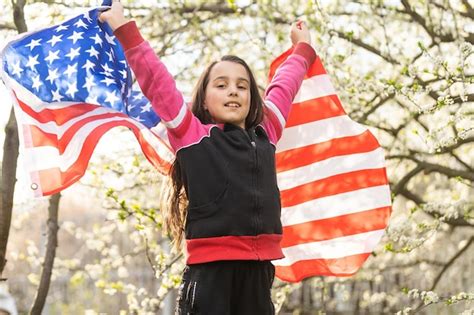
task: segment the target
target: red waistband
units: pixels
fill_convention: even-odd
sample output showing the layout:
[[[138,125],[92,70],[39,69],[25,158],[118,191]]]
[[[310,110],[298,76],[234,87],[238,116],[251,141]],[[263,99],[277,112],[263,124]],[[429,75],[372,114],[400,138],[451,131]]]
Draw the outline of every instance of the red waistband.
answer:
[[[280,259],[285,257],[280,247],[280,243],[282,236],[281,234],[262,234],[255,236],[228,236],[191,239],[186,239],[186,248],[187,252],[186,259],[186,264],[194,264],[222,260],[271,260]]]

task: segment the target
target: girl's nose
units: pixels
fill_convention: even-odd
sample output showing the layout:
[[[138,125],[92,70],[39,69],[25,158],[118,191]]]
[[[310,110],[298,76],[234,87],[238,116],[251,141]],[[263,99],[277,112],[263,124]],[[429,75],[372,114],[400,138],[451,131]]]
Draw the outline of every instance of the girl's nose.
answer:
[[[230,88],[229,92],[229,96],[237,96],[237,90],[233,88]]]

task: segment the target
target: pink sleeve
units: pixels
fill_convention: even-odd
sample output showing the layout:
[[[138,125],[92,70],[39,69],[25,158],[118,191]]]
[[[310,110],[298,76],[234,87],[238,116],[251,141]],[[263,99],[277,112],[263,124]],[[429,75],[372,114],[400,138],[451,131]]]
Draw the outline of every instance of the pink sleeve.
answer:
[[[147,98],[151,103],[153,109],[167,128],[170,142],[175,152],[184,146],[191,144],[197,139],[202,138],[203,135],[209,132],[191,112],[185,102],[181,93],[176,87],[174,79],[165,66],[157,56],[147,41],[143,39],[134,21],[130,21],[115,30],[114,34],[120,42],[124,49],[127,60],[135,75],[142,91]]]
[[[298,43],[293,52],[279,67],[265,92],[264,100],[266,108],[266,114],[262,124],[268,134],[270,141],[275,145],[280,138],[289,114],[292,103],[302,83],[307,70],[316,58],[316,54],[313,48],[308,43]]]

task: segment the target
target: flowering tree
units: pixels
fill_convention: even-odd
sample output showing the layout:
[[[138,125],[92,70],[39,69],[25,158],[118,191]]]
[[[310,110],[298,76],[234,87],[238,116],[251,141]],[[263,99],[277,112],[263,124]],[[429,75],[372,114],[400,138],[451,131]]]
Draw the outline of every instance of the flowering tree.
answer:
[[[289,24],[298,17],[305,18],[313,31],[314,45],[334,83],[346,111],[353,120],[369,126],[385,149],[393,197],[393,214],[383,242],[355,276],[348,278],[329,278],[317,277],[292,285],[276,280],[273,296],[280,313],[298,311],[302,314],[314,314],[316,310],[327,312],[374,313],[432,313],[434,308],[469,312],[474,295],[472,275],[474,148],[474,65],[474,8],[467,0],[451,1],[345,1],[322,2],[318,1],[230,1],[216,4],[197,1],[166,2],[152,5],[138,1],[125,2],[129,14],[138,21],[144,34],[175,76],[181,89],[188,94],[204,66],[211,60],[228,53],[239,55],[251,64],[263,90],[270,60],[289,46]],[[182,254],[170,250],[167,236],[163,235],[159,199],[161,188],[168,183],[144,161],[135,145],[118,151],[117,157],[109,153],[96,159],[78,190],[95,202],[75,204],[71,201],[60,209],[59,249],[52,274],[49,308],[58,312],[79,312],[89,309],[117,313],[121,310],[139,313],[154,312],[172,313],[176,291],[184,264]],[[9,245],[10,259],[14,263],[8,271],[11,290],[17,294],[19,305],[26,310],[38,284],[42,253],[39,235],[29,235],[26,244],[24,231],[42,227],[27,219],[35,211],[21,212],[19,207],[46,208],[40,201],[31,201],[16,206],[13,225],[14,247]],[[63,3],[56,1],[53,5],[39,2],[27,6],[27,23],[43,17],[43,26],[56,23],[83,1]],[[129,132],[121,130],[114,137],[126,140]],[[85,211],[90,205],[93,215]]]

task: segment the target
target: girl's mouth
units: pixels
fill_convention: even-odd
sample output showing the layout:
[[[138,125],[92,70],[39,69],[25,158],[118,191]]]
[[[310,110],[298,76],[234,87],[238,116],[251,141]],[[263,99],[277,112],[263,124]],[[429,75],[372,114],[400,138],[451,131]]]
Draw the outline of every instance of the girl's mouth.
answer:
[[[227,107],[238,108],[242,106],[238,103],[234,102],[229,102],[223,105]]]

